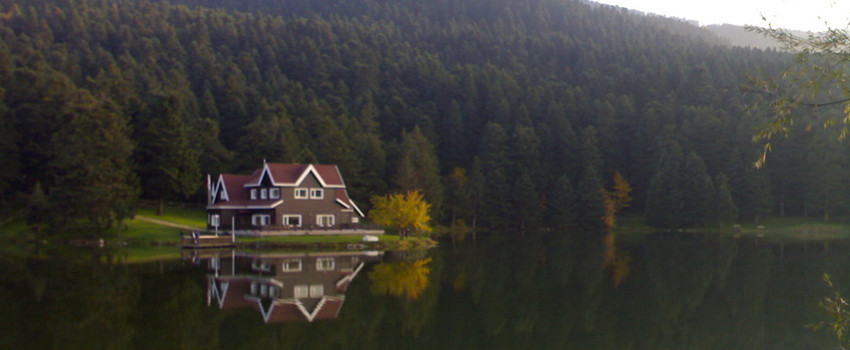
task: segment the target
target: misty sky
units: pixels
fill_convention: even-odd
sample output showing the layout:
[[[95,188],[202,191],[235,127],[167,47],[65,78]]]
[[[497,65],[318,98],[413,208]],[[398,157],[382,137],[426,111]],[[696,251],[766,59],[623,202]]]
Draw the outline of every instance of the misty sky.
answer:
[[[769,23],[776,27],[790,29],[820,31],[826,29],[825,21],[830,27],[844,29],[850,21],[850,0],[665,0],[592,0],[599,2],[662,15],[697,20],[702,25],[730,23],[728,24],[765,26]],[[766,18],[767,22],[763,20],[762,15]]]

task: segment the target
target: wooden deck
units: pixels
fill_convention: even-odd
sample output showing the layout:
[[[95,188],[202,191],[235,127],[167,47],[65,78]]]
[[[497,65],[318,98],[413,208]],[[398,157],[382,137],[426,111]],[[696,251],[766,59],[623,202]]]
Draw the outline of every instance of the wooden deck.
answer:
[[[241,237],[264,237],[287,236],[303,236],[314,235],[319,236],[323,235],[327,236],[332,235],[357,235],[361,236],[366,235],[374,235],[378,236],[384,234],[384,230],[370,229],[310,229],[306,228],[304,229],[268,230],[239,230],[235,231],[236,236]]]
[[[232,236],[221,236],[205,234],[196,234],[193,233],[189,234],[181,234],[181,247],[188,249],[224,248],[235,247],[235,243]]]

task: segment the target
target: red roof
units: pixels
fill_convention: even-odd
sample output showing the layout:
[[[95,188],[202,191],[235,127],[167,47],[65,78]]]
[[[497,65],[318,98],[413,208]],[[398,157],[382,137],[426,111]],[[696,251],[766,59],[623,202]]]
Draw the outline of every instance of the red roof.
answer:
[[[282,203],[281,199],[257,200],[250,200],[250,191],[244,189],[248,186],[259,185],[267,169],[272,182],[278,186],[291,187],[298,186],[305,177],[312,173],[323,186],[338,188],[336,192],[336,200],[346,208],[355,210],[361,216],[365,216],[348,195],[344,182],[336,165],[266,163],[263,168],[258,169],[250,175],[221,174],[222,183],[216,185],[221,187],[217,192],[226,191],[229,201],[222,201],[220,193],[215,203],[208,208],[244,207],[265,208],[273,208]]]
[[[264,168],[259,169],[253,173],[247,182],[250,186],[254,184],[259,184],[267,167],[274,183],[280,186],[297,186],[301,180],[305,177],[308,172],[313,172],[321,183],[327,187],[344,187],[345,185],[336,165],[304,164],[294,164],[266,163]]]

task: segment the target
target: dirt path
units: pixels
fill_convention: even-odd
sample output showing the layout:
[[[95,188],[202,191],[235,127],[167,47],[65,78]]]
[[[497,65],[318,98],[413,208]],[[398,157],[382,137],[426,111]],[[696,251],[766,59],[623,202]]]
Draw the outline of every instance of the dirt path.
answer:
[[[198,230],[202,230],[201,228],[180,224],[175,223],[161,220],[148,217],[139,215],[135,215],[135,218],[140,220],[158,224],[166,226],[178,228],[193,231]]]

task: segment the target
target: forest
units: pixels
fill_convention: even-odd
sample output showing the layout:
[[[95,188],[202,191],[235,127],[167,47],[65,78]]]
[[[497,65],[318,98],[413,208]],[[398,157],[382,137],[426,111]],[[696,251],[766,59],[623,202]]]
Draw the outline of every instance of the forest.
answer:
[[[572,0],[443,0],[426,2],[407,0],[0,0],[0,193],[3,208],[23,208],[28,223],[55,231],[74,228],[100,233],[132,214],[137,199],[205,202],[204,174],[251,171],[263,162],[311,162],[339,165],[354,200],[366,210],[371,196],[420,188],[439,222],[457,221],[497,230],[525,227],[601,226],[604,188],[610,188],[617,172],[633,186],[631,213],[643,216],[648,224],[661,228],[712,227],[771,215],[839,218],[849,213],[849,151],[834,129],[808,128],[804,118],[787,136],[775,139],[765,167],[754,168],[764,146],[753,142],[753,134],[768,120],[770,111],[752,108],[762,97],[746,90],[747,76],[775,73],[793,63],[793,56],[781,52],[728,47],[712,33],[677,20],[631,13],[623,9]]]

